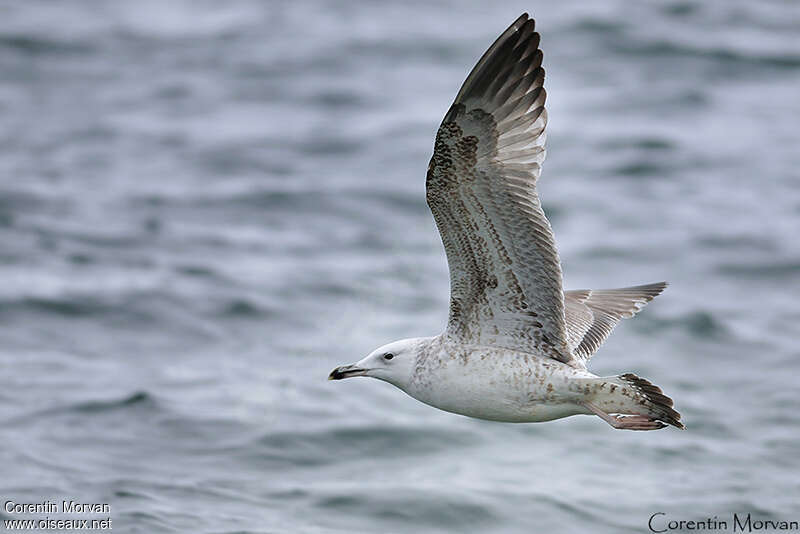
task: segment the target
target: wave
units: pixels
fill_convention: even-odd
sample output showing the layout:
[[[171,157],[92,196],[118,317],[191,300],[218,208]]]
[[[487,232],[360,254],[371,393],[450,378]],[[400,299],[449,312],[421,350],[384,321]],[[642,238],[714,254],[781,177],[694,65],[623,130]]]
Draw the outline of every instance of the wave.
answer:
[[[115,399],[100,401],[88,401],[75,404],[64,408],[64,411],[68,411],[82,413],[98,413],[130,408],[130,407],[149,408],[155,408],[158,404],[153,395],[145,391],[138,391],[124,397]]]
[[[95,48],[87,43],[76,42],[44,38],[40,36],[20,35],[15,35],[0,35],[0,48],[4,48],[30,55],[59,54],[82,54],[94,52]]]
[[[746,53],[729,48],[693,46],[684,42],[657,41],[651,42],[643,42],[630,39],[628,40],[617,40],[609,44],[612,50],[622,56],[639,57],[651,60],[655,58],[691,58],[708,60],[727,65],[755,68],[772,67],[787,69],[794,69],[800,67],[800,55],[789,53]]]
[[[81,317],[107,314],[109,310],[109,306],[97,300],[85,298],[76,299],[70,298],[35,297],[24,297],[19,299],[0,300],[0,314],[25,311],[58,315],[70,317]]]
[[[414,456],[449,450],[455,445],[469,445],[475,443],[476,438],[474,434],[432,428],[368,426],[370,427],[350,427],[329,429],[318,432],[282,432],[268,434],[260,438],[250,448],[250,453],[258,460],[277,463],[307,466],[356,461],[362,458],[373,458],[405,456]]]

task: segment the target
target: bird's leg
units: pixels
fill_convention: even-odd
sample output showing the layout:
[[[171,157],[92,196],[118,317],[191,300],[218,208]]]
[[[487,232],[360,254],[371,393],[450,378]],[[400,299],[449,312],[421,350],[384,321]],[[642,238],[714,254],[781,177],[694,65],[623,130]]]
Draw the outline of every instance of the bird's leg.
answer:
[[[582,403],[591,411],[605,421],[611,426],[616,429],[639,430],[655,430],[665,428],[666,424],[647,416],[640,415],[618,416],[611,415],[605,412],[589,401]]]

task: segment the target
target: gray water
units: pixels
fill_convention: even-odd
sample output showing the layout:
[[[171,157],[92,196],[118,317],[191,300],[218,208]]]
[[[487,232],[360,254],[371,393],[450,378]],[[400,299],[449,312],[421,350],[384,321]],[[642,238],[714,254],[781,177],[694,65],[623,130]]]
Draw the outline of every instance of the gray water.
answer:
[[[114,531],[210,533],[647,532],[648,517],[661,511],[674,521],[752,513],[754,519],[800,520],[800,415],[798,411],[800,248],[800,3],[775,1],[535,2],[476,3],[448,2],[50,2],[29,0],[0,2],[0,498],[20,503],[66,500],[110,504]],[[555,230],[568,288],[604,288],[667,280],[672,285],[638,317],[621,325],[591,363],[597,375],[634,372],[662,386],[684,416],[687,431],[625,432],[613,430],[597,418],[580,416],[544,424],[514,425],[471,420],[423,406],[387,384],[372,380],[325,381],[330,368],[359,359],[376,347],[396,338],[437,334],[447,321],[448,279],[445,257],[424,198],[424,176],[437,126],[469,69],[493,39],[524,10],[537,19],[548,73],[549,152],[539,189]],[[0,512],[2,519],[41,516]]]

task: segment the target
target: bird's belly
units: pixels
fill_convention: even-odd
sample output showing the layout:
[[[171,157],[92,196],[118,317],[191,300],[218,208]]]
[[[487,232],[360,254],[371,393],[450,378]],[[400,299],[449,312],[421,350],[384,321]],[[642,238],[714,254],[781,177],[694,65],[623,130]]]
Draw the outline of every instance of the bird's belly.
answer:
[[[589,373],[577,370],[551,359],[502,351],[498,353],[462,355],[443,355],[425,365],[425,370],[419,373],[420,379],[412,381],[411,387],[406,390],[408,394],[420,401],[446,411],[480,419],[509,422],[533,422],[546,421],[588,412],[580,403],[580,397],[568,387],[573,378]]]
[[[553,402],[539,401],[518,402],[514,399],[505,398],[493,399],[486,397],[478,399],[465,399],[466,402],[452,402],[451,398],[443,402],[436,399],[416,397],[421,401],[442,410],[474,418],[503,422],[519,423],[548,421],[587,412],[582,406],[574,402],[564,401]]]

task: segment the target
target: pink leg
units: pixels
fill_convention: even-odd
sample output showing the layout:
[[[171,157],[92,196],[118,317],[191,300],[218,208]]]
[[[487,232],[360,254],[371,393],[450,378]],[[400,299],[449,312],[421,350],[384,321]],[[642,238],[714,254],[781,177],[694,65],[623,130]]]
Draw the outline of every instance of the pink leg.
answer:
[[[597,415],[615,429],[640,430],[655,430],[663,428],[667,425],[650,417],[641,415],[615,416],[609,414],[603,411],[589,401],[583,403],[587,408]]]

